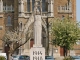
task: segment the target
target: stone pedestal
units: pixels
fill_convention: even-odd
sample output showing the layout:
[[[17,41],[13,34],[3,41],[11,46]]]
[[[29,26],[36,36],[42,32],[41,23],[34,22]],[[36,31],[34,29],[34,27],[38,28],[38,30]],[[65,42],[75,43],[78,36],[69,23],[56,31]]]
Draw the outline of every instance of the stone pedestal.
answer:
[[[41,48],[39,47],[34,47],[30,49],[30,60],[45,60],[45,50],[42,46]]]

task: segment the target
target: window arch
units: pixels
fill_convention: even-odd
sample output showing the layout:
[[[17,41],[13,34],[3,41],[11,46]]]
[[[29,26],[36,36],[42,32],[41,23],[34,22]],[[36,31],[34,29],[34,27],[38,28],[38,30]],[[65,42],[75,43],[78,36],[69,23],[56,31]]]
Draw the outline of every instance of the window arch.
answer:
[[[30,7],[33,9],[31,10],[34,11],[34,6],[35,0],[32,0],[32,2],[30,2],[30,0],[27,0],[27,12],[30,12]],[[42,0],[42,12],[46,12],[47,11],[46,6],[47,8],[46,4],[47,6],[46,0]],[[29,6],[31,5],[30,3],[32,3],[32,5],[33,6]]]
[[[27,0],[27,11],[30,12],[30,0]]]
[[[11,17],[9,15],[7,18],[7,26],[12,26],[11,21]]]
[[[34,6],[35,0],[32,0],[32,11],[34,11]]]
[[[42,0],[42,12],[45,12],[46,10],[46,0]]]

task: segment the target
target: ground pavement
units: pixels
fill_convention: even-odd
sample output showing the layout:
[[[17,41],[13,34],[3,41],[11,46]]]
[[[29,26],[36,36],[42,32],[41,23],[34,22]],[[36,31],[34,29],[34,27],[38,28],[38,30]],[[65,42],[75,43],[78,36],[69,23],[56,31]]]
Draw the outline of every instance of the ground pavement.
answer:
[[[63,60],[64,57],[62,56],[60,57],[56,57],[55,60]]]

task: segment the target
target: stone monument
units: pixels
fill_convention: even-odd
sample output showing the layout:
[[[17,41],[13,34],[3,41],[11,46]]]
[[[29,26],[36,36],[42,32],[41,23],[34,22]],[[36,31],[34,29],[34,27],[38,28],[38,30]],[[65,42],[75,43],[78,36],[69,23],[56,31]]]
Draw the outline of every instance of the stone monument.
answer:
[[[30,60],[45,60],[45,51],[44,47],[42,47],[41,39],[42,31],[42,26],[41,22],[42,24],[41,15],[41,10],[39,10],[40,6],[41,5],[37,4],[41,2],[39,0],[35,0],[34,14],[34,44],[32,48],[30,50]]]

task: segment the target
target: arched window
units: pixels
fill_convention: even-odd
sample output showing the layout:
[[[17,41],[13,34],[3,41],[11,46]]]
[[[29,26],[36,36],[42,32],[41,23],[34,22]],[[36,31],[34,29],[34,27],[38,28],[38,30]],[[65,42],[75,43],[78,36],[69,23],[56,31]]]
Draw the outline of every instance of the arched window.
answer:
[[[46,0],[42,0],[42,12],[46,12]]]
[[[46,12],[47,11],[46,6],[47,8],[46,4],[47,6],[46,1],[47,0],[42,0],[42,12]],[[30,4],[31,6],[30,1],[30,0],[27,0],[27,12],[30,12],[30,6],[31,8]],[[34,6],[35,0],[32,0],[31,4],[32,2],[32,11],[34,11]]]
[[[12,26],[11,21],[11,17],[9,15],[7,18],[7,26]]]
[[[34,11],[34,6],[35,0],[32,0],[32,11]]]
[[[30,12],[30,0],[27,0],[27,11]]]

